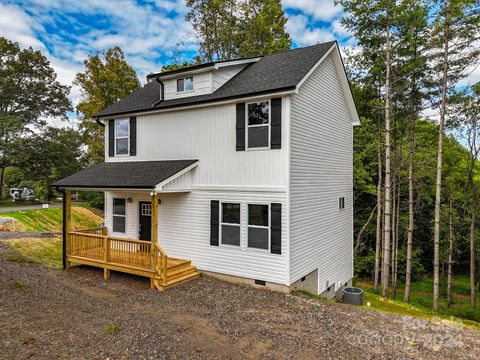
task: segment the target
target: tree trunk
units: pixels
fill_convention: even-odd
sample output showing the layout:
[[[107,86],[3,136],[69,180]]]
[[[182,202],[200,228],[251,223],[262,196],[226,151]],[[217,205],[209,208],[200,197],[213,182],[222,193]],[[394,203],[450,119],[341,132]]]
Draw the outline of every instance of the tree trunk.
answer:
[[[437,167],[435,197],[435,209],[434,232],[434,270],[433,293],[433,308],[434,312],[438,312],[439,308],[439,275],[440,235],[440,218],[441,196],[442,174],[443,146],[443,135],[446,112],[447,90],[448,62],[449,45],[448,30],[448,24],[445,25],[444,44],[443,70],[440,109],[440,120],[438,134]],[[448,6],[448,2],[444,6]]]
[[[476,297],[475,290],[476,292],[475,283],[475,252],[476,230],[476,223],[477,201],[477,194],[476,187],[472,180],[472,211],[471,209],[472,215],[470,229],[470,279],[471,307],[475,309],[476,303]]]
[[[453,254],[453,236],[452,213],[452,201],[450,198],[449,205],[449,246],[448,259],[447,282],[447,292],[446,299],[447,307],[450,308],[452,299],[451,291],[452,281]]]
[[[406,277],[405,282],[404,301],[409,303],[410,295],[411,278],[412,264],[413,238],[414,224],[414,215],[413,182],[413,177],[414,147],[414,141],[415,127],[416,117],[412,117],[409,136],[409,152],[408,185],[408,224],[407,243],[406,266]]]
[[[392,243],[391,250],[391,272],[392,294],[392,298],[395,298],[394,283],[394,275],[395,257],[396,253],[395,252],[396,228],[395,226],[396,222],[396,190],[397,186],[395,176],[395,170],[394,170],[392,175],[394,179],[392,193],[392,211],[393,209],[392,215],[391,238]],[[395,160],[393,168],[395,168],[397,164],[396,161],[396,155],[394,152],[394,158]]]
[[[377,145],[378,171],[377,196],[377,208],[376,231],[376,237],[375,260],[374,285],[374,289],[378,289],[380,274],[381,249],[383,244],[382,239],[382,181],[383,183],[382,174],[382,162],[381,151],[380,134]],[[378,128],[379,134],[380,132],[380,121],[378,121]]]
[[[357,239],[356,244],[354,249],[354,253],[356,253],[360,247],[361,241],[361,240],[363,233],[373,217],[374,214],[377,206],[376,204],[375,206],[372,210],[367,220],[362,227],[357,236]]]
[[[398,177],[397,197],[396,204],[396,214],[395,218],[396,220],[394,225],[395,227],[395,234],[394,240],[395,248],[394,252],[395,254],[393,266],[392,287],[392,297],[395,298],[396,296],[397,285],[398,271],[398,254],[399,232],[399,226],[400,204],[400,178]]]
[[[390,28],[387,24],[386,35],[386,55],[385,64],[386,68],[385,83],[385,188],[384,227],[384,233],[385,237],[384,244],[383,262],[382,281],[382,297],[386,297],[388,292],[389,283],[390,261],[390,250],[391,228],[391,188],[390,147],[390,66],[391,68],[390,59],[390,40]]]

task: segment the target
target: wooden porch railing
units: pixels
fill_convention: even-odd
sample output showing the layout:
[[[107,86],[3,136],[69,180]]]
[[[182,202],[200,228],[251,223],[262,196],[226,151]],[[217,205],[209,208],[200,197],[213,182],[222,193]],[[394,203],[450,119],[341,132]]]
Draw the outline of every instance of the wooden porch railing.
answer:
[[[74,262],[78,262],[105,268],[105,278],[108,279],[110,270],[117,270],[150,277],[159,280],[161,284],[167,284],[167,265],[168,257],[162,248],[156,242],[137,240],[107,236],[103,227],[96,229],[92,229],[70,232],[68,238],[67,257]]]

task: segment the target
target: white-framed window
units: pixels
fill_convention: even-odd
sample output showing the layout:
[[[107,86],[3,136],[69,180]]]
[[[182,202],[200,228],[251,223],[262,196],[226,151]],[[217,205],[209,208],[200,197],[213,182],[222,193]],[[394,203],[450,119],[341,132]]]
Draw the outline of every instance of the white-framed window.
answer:
[[[248,248],[253,248],[266,250],[270,250],[270,206],[266,204],[248,204],[247,240]]]
[[[129,155],[129,142],[130,144],[129,137],[130,128],[129,123],[129,119],[115,119],[115,155]]]
[[[186,78],[177,79],[177,92],[192,91],[193,89],[193,77],[184,77]]]
[[[142,203],[141,206],[141,212],[142,216],[151,216],[151,203]]]
[[[113,198],[113,209],[112,213],[113,217],[113,224],[112,228],[113,232],[121,233],[125,233],[126,225],[126,200],[123,198]]]
[[[338,201],[339,210],[341,210],[345,209],[345,197],[339,197],[339,203]]]
[[[246,139],[247,149],[266,149],[270,147],[270,129],[271,117],[270,100],[246,104]]]
[[[222,245],[240,246],[241,220],[241,208],[240,203],[233,203],[221,202],[220,219],[220,241]]]

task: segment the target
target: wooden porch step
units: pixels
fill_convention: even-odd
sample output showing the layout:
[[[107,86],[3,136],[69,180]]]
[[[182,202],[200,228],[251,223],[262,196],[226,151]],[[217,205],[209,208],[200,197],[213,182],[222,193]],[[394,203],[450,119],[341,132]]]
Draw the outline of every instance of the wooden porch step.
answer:
[[[182,267],[191,265],[191,261],[190,260],[178,259],[174,259],[168,258],[167,263],[167,271],[175,270]]]
[[[191,265],[188,265],[180,267],[173,269],[175,270],[167,270],[167,281],[173,280],[174,279],[179,278],[185,275],[196,272],[196,267],[195,267]]]
[[[182,284],[197,278],[201,276],[201,275],[195,268],[195,271],[187,273],[187,274],[177,277],[173,279],[167,279],[167,284],[165,285],[161,285],[161,283],[157,280],[154,281],[154,285],[158,290],[163,291],[175,286]]]

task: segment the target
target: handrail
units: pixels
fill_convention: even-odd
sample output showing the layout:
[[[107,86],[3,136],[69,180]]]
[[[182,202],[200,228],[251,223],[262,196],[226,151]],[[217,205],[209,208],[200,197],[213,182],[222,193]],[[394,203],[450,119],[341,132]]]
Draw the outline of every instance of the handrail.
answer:
[[[154,259],[155,263],[154,267],[157,273],[162,279],[163,286],[164,285],[166,285],[167,281],[167,267],[168,257],[167,255],[160,245],[156,242],[155,241],[152,248],[156,249],[158,253],[159,251],[160,255],[159,257],[157,253],[154,254]],[[161,260],[159,265],[157,260]]]
[[[85,229],[77,230],[73,231],[76,233],[89,234],[102,235],[106,235],[107,233],[107,228],[105,227],[99,227],[97,228]]]
[[[161,279],[162,285],[167,285],[167,280],[168,256],[161,246],[156,242],[124,238],[113,237],[105,235],[100,235],[91,229],[93,233],[77,231],[70,232],[68,237],[70,251],[68,255],[77,256],[81,256],[95,260],[101,260],[105,263],[111,263],[116,264],[121,263],[126,266],[139,267],[152,272]]]

